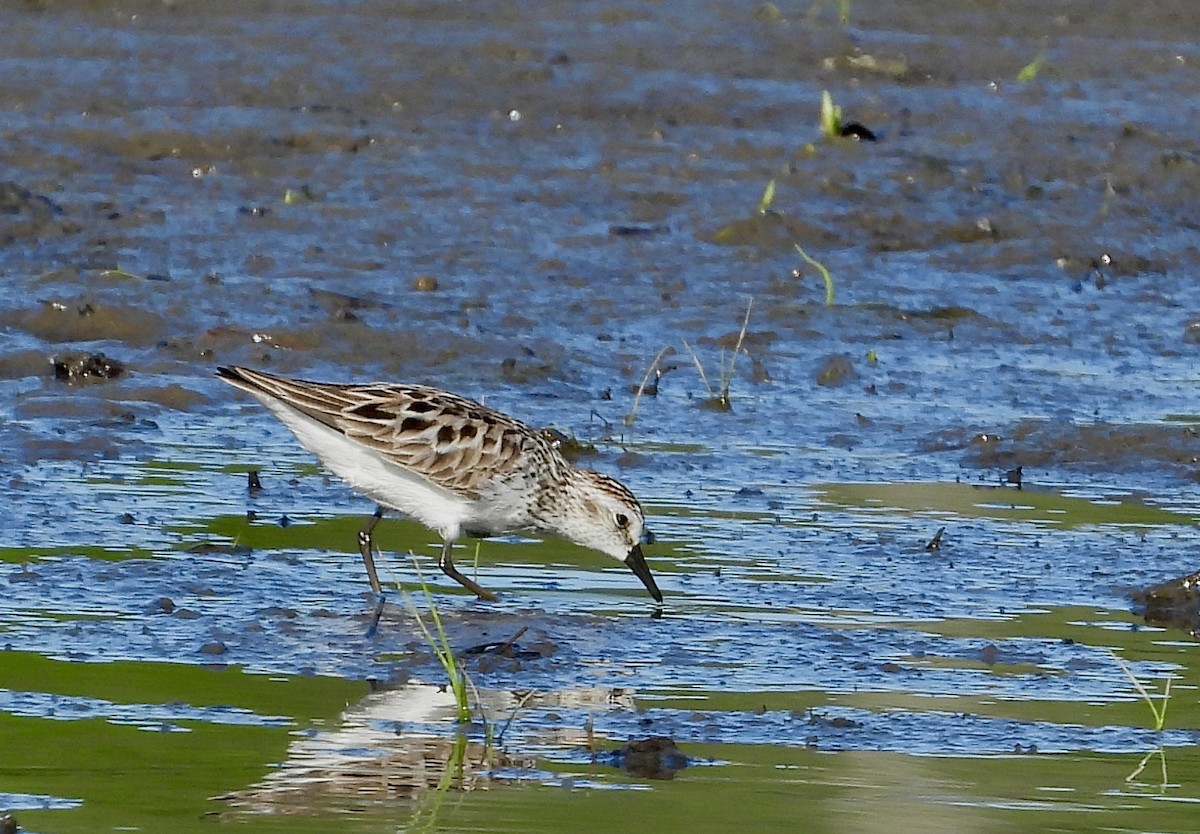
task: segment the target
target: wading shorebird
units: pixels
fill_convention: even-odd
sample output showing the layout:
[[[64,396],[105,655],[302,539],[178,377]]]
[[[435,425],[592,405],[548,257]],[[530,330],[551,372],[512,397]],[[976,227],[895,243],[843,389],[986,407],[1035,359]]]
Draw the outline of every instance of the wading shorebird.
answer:
[[[456,570],[451,553],[454,542],[463,535],[480,538],[525,530],[559,536],[614,557],[630,568],[657,603],[663,600],[640,546],[652,540],[639,502],[628,488],[610,476],[572,466],[542,434],[516,419],[474,401],[429,386],[379,383],[353,384],[323,383],[285,378],[241,367],[221,366],[216,376],[255,397],[279,418],[328,469],[379,505],[359,536],[360,549],[374,593],[383,595],[374,564],[371,534],[386,508],[394,509],[439,533],[444,542],[438,563],[443,572],[482,599],[494,600],[496,596]]]

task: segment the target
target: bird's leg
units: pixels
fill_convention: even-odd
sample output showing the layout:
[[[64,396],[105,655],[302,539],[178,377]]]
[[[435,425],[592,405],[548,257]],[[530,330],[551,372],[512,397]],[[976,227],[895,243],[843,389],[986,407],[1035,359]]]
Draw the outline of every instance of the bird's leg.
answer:
[[[495,594],[486,590],[472,580],[458,572],[453,563],[451,555],[453,540],[447,540],[444,544],[439,561],[439,566],[444,573],[483,600],[494,602],[497,598]]]
[[[378,630],[379,624],[384,610],[385,600],[385,596],[381,594],[377,599],[375,608],[371,619],[371,623],[366,632],[366,637],[370,638],[375,636]]]
[[[358,533],[358,541],[361,553],[373,592],[377,595],[382,596],[382,590],[378,579],[373,557],[373,549],[372,532],[383,516],[383,510],[382,506],[377,506],[375,511],[362,530]]]

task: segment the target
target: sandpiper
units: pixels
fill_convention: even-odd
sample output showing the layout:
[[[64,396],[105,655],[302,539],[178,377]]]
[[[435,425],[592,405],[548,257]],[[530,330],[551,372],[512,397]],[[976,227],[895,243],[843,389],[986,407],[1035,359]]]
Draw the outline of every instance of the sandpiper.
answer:
[[[219,366],[217,377],[253,395],[277,416],[326,467],[379,505],[359,536],[360,549],[374,593],[383,594],[374,566],[371,532],[388,507],[438,531],[444,542],[438,564],[444,573],[484,600],[496,596],[456,570],[450,552],[459,536],[484,537],[525,530],[556,535],[612,556],[628,566],[659,604],[663,600],[640,546],[651,539],[640,504],[629,489],[610,476],[572,466],[540,432],[509,416],[471,400],[429,386],[381,383],[354,384],[324,383],[285,378],[241,367]]]

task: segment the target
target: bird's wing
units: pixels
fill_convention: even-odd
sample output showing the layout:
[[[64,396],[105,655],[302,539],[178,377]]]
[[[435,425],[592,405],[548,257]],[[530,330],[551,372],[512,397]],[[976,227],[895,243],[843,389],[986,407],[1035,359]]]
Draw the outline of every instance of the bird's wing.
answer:
[[[384,383],[352,384],[322,383],[284,378],[248,369],[223,367],[217,371],[222,379],[257,396],[265,394],[372,449],[378,456],[420,475],[439,487],[474,498],[492,479],[509,474],[521,464],[524,455],[549,452],[549,444],[527,425],[474,401],[428,386]]]

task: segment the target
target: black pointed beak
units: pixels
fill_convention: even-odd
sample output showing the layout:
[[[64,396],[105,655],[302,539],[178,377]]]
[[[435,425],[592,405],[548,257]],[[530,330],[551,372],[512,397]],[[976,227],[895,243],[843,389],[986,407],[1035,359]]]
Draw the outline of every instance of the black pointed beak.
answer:
[[[646,562],[642,552],[640,544],[635,544],[626,558],[625,563],[642,582],[652,597],[659,603],[663,603],[663,597]]]

